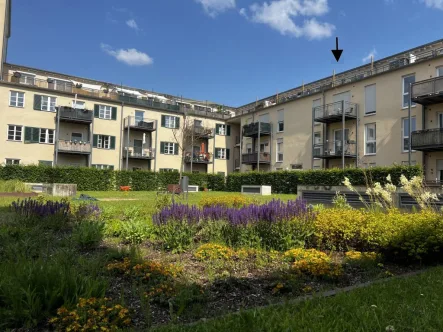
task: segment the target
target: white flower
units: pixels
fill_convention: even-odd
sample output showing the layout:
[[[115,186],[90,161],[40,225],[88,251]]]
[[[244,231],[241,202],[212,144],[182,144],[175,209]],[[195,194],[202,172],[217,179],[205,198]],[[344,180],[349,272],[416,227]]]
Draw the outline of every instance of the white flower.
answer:
[[[390,325],[388,326],[387,326],[385,330],[389,332],[394,332],[395,330],[394,326]]]
[[[392,183],[391,179],[391,175],[389,174],[386,178],[386,179],[388,183]]]
[[[377,306],[375,305],[371,305],[372,308],[377,308]]]

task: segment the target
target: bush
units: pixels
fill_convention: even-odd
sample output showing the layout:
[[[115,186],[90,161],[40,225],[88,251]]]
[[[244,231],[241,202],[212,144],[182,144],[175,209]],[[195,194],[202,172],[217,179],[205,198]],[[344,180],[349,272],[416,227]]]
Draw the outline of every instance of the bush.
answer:
[[[92,249],[97,247],[101,242],[103,240],[105,224],[103,222],[95,220],[86,220],[80,222],[75,225],[73,230],[72,237],[79,247],[83,249]]]
[[[364,267],[374,267],[381,259],[381,255],[374,252],[371,252],[349,251],[345,253],[345,255],[344,262],[348,264],[353,266]]]
[[[127,221],[121,222],[119,226],[121,227],[120,236],[124,241],[134,245],[140,244],[144,241],[152,236],[153,232],[152,224],[148,221],[141,218],[134,218]]]
[[[352,168],[342,169],[309,170],[301,171],[256,172],[240,173],[232,173],[227,175],[226,182],[226,191],[239,192],[242,185],[271,185],[273,193],[297,194],[297,185],[337,186],[342,186],[342,182],[346,176],[353,185],[365,185],[369,183],[379,182],[383,185],[386,181],[386,177],[390,174],[393,182],[396,186],[400,181],[400,177],[402,174],[409,178],[418,175],[422,175],[422,170],[420,166],[395,166],[391,167],[376,167],[369,169]]]
[[[334,263],[331,260],[326,254],[320,251],[313,249],[293,249],[284,253],[284,257],[292,263],[292,267],[295,272],[301,274],[305,274],[314,276],[319,277],[336,277],[342,274],[341,266]]]
[[[253,203],[253,200],[249,197],[242,195],[225,195],[223,196],[205,196],[200,200],[199,205],[204,208],[205,207],[220,206],[228,208],[239,208]]]
[[[209,260],[229,260],[234,256],[235,252],[230,248],[219,244],[208,243],[202,245],[195,251],[194,255],[197,259],[202,261]]]

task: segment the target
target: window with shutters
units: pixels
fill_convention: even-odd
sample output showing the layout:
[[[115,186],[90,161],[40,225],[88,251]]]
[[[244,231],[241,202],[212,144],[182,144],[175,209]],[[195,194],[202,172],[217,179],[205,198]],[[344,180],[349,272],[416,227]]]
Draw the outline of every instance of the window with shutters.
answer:
[[[164,142],[164,148],[163,150],[164,154],[168,154],[170,155],[175,154],[175,144],[170,142]]]
[[[99,105],[99,118],[104,119],[111,119],[112,117],[112,107],[110,106],[103,105]]]
[[[277,149],[276,147],[277,155],[277,162],[283,162],[284,155],[283,152],[283,139],[278,139],[277,142]]]
[[[402,151],[404,152],[408,152],[409,150],[409,141],[410,137],[409,128],[409,118],[403,118],[402,121]],[[411,131],[415,131],[416,129],[416,119],[415,117],[411,117]]]
[[[226,125],[223,124],[219,124],[218,127],[218,135],[222,135],[222,136],[226,135]]]
[[[8,125],[8,140],[13,141],[22,141],[22,126],[10,125]]]
[[[114,136],[104,135],[94,135],[94,139],[93,146],[100,149],[115,149],[115,138]]]
[[[24,135],[24,143],[28,144],[31,143],[39,143],[40,141],[40,128],[30,127],[25,127],[24,130],[25,134]]]
[[[50,129],[46,129],[40,128],[40,143],[53,144],[54,142],[54,130]]]
[[[278,113],[278,122],[277,131],[279,132],[283,132],[284,130],[284,110],[279,110]]]
[[[402,78],[403,87],[402,88],[402,104],[403,108],[407,108],[409,105],[409,92],[410,84],[416,83],[415,82],[415,74],[411,74],[413,75],[409,75]],[[411,106],[416,106],[414,105],[416,104],[411,102]]]
[[[375,155],[376,153],[376,125],[375,123],[365,124],[365,155]]]
[[[176,128],[176,117],[174,116],[168,116],[166,115],[164,119],[165,121],[165,127],[168,128],[172,128],[170,129]]]
[[[9,106],[16,107],[24,107],[25,98],[24,93],[25,92],[11,91],[10,90],[10,95]]]
[[[56,111],[55,106],[56,108],[56,102],[57,98],[55,97],[45,96],[41,96],[41,110],[43,111],[47,111],[54,112]]]
[[[371,84],[373,85],[366,86],[365,89],[365,114],[367,115],[376,113],[376,84]]]
[[[225,160],[229,159],[229,149],[223,148],[217,148],[215,149],[216,153],[216,159],[225,159]]]
[[[20,159],[18,159],[6,158],[5,160],[5,164],[8,165],[19,165],[20,163]]]

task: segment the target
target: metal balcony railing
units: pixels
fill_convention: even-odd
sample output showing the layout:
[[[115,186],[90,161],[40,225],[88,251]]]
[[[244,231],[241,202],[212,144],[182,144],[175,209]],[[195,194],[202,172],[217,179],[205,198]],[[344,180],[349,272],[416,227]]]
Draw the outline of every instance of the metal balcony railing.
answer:
[[[443,77],[437,77],[431,79],[420,81],[412,84],[412,90],[411,97],[412,101],[423,105],[427,105],[439,103],[443,103]]]
[[[330,159],[341,158],[343,155],[348,158],[356,158],[357,154],[356,147],[356,141],[346,140],[343,150],[343,141],[323,142],[318,142],[314,144],[313,151],[313,158],[319,158]]]
[[[259,163],[266,163],[266,164],[271,162],[271,154],[267,152],[261,152],[258,157],[258,153],[256,152],[252,152],[254,153],[250,153],[242,154],[242,163],[245,164],[256,164],[259,159]]]
[[[243,126],[243,136],[246,137],[257,137],[259,134],[259,122],[254,122],[256,123],[247,124]],[[271,134],[271,125],[270,123],[260,122],[260,136],[269,135]]]
[[[85,109],[75,109],[71,107],[65,107],[63,106],[58,108],[58,111],[59,117],[61,121],[76,122],[80,122],[91,123],[93,120],[94,116],[93,111],[92,111]]]
[[[132,116],[128,116],[125,120],[125,128],[128,128],[146,131],[155,131],[156,129],[156,121],[151,119],[143,119]]]
[[[346,120],[355,119],[357,116],[357,104],[346,101],[340,101],[324,105],[313,108],[314,116],[314,121],[317,122],[331,123],[332,122],[339,122],[343,120],[343,114]]]
[[[190,152],[186,152],[185,157],[185,162],[188,163],[198,163],[207,164],[212,163],[212,156],[210,153],[204,152],[196,153],[195,151],[194,153]]]
[[[434,129],[430,129],[415,131],[411,132],[411,149],[421,151],[434,151],[443,150],[443,128],[436,128]]]
[[[155,149],[153,148],[147,148],[131,146],[125,146],[123,154],[124,159],[127,155],[129,157],[127,158],[138,159],[154,159],[155,157]]]
[[[59,152],[63,152],[77,154],[90,154],[91,152],[91,146],[90,142],[79,141],[59,140],[58,143],[58,150]]]
[[[201,126],[196,126],[198,125],[194,126],[194,136],[198,138],[209,138],[214,137],[214,129],[212,128],[208,128]]]

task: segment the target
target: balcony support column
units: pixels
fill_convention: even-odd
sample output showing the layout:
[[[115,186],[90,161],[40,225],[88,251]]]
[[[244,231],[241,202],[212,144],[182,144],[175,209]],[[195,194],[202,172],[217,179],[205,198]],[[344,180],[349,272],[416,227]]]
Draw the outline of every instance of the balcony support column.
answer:
[[[312,126],[311,137],[312,141],[311,150],[311,169],[314,169],[314,147],[315,143],[314,141],[314,137],[315,115],[315,108],[312,108]]]
[[[56,130],[55,149],[55,155],[54,166],[57,166],[58,162],[58,157],[59,139],[60,120],[60,107],[57,108],[56,119]]]
[[[191,156],[190,161],[191,159],[190,167],[190,171],[192,175],[193,167],[193,158],[194,146],[194,142],[195,126],[195,121],[194,121],[192,129],[191,142]],[[186,158],[186,155],[183,157]]]
[[[157,168],[156,169],[157,152],[157,148],[158,130],[158,120],[155,120],[155,129],[156,127],[155,134],[155,148],[153,149],[154,157],[154,172],[156,172]],[[152,133],[151,135],[151,149],[152,147]]]
[[[216,158],[215,157],[215,146],[217,133],[216,130],[216,124],[214,128],[213,127],[214,132],[213,141],[213,156],[212,171],[213,175],[215,172],[215,162]],[[209,142],[208,140],[208,144],[209,146]]]
[[[257,152],[257,171],[260,171],[260,145],[261,139],[260,135],[261,123],[259,118],[258,125],[258,138],[257,147],[258,145]]]
[[[344,104],[344,100],[341,101],[342,111],[342,169],[346,168],[345,167],[345,115]]]
[[[409,87],[408,114],[408,127],[409,132],[408,149],[408,165],[411,166],[412,162],[411,158],[412,156],[411,144],[412,140],[412,135],[411,131],[412,127],[411,122],[411,101],[412,95],[411,97],[412,89],[412,85],[410,82]]]
[[[356,129],[355,148],[355,156],[356,154],[355,165],[357,169],[359,165],[359,135],[358,137],[359,131],[358,132],[359,124],[359,108],[357,104],[355,105],[356,113]]]
[[[243,128],[240,119],[240,126],[241,124],[240,131],[240,145],[239,164],[239,171],[241,174],[242,162],[243,140]]]
[[[126,151],[126,162],[125,167],[126,171],[128,171],[129,161],[129,155],[130,137],[130,118],[128,117],[127,119],[128,123],[127,128]]]

